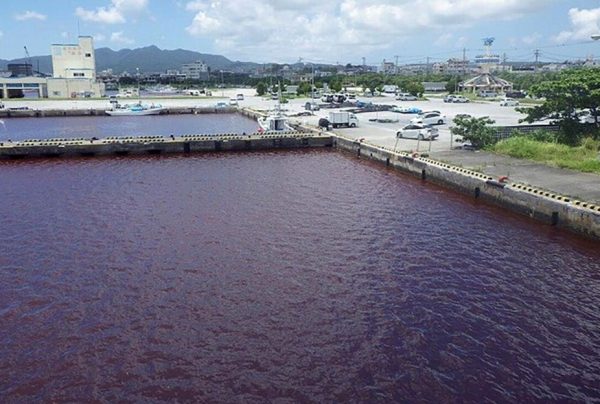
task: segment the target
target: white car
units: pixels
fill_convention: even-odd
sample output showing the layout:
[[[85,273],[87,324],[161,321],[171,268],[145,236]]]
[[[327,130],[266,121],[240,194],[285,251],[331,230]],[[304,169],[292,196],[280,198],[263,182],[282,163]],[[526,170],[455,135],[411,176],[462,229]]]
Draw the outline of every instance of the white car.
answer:
[[[435,125],[442,125],[446,123],[446,116],[436,112],[428,112],[420,115],[416,117],[411,120],[411,124]]]
[[[397,138],[410,138],[422,140],[433,140],[439,136],[438,129],[430,127],[431,126],[420,124],[409,124],[404,127],[397,132],[396,135]]]
[[[230,98],[229,103],[230,106],[237,106],[238,104],[237,98]]]
[[[395,98],[396,100],[405,101],[415,101],[419,99],[415,96],[411,94],[407,93],[399,93]]]
[[[519,102],[516,100],[508,98],[505,98],[500,102],[500,106],[519,106]]]
[[[596,123],[595,117],[596,116],[589,111],[591,110],[584,110],[579,116],[579,122],[583,124],[592,124]],[[600,120],[600,115],[598,118],[599,122]]]

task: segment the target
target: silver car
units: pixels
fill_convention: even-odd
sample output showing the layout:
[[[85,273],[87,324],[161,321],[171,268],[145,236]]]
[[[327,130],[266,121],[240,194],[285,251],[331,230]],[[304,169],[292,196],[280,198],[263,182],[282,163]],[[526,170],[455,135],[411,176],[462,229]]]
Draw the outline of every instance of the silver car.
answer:
[[[409,124],[399,130],[396,134],[397,138],[409,138],[423,140],[433,140],[439,136],[438,129],[432,127],[428,125],[420,124]]]

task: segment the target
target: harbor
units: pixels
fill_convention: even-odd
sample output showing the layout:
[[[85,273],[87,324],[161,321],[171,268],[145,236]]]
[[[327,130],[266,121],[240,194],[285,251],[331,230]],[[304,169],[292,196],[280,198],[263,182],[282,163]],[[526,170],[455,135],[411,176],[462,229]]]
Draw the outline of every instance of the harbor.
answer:
[[[7,2],[0,38],[0,247],[0,403],[74,402],[225,403],[525,403],[600,402],[600,107],[600,62],[592,56],[600,42],[600,9],[589,0],[577,5],[503,2],[482,9],[465,0],[440,1],[392,2],[226,2],[131,0],[101,0],[93,4]]]

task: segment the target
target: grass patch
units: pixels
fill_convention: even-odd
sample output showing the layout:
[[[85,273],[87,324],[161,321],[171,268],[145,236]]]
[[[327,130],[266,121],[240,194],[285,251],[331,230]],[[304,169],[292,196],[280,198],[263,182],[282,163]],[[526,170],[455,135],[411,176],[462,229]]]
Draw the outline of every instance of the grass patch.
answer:
[[[561,144],[538,141],[523,137],[513,137],[500,142],[489,148],[493,152],[518,158],[531,160],[562,168],[567,168],[579,171],[600,174],[600,161],[599,157],[600,147],[600,141],[595,141],[589,138],[584,140],[581,146],[573,147]]]

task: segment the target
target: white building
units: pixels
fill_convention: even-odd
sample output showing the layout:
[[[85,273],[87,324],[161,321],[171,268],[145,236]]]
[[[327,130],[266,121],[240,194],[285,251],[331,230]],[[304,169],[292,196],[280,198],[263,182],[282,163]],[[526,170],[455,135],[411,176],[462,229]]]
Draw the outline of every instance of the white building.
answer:
[[[188,79],[200,80],[204,80],[208,79],[208,65],[200,60],[195,62],[182,65],[182,69],[181,71],[185,76]]]
[[[95,52],[93,44],[93,38],[89,36],[80,36],[78,44],[55,44],[51,46],[52,53],[53,77],[48,79],[48,93],[50,97],[66,98],[87,97],[100,97],[105,95],[105,89],[104,84],[96,81],[96,75]]]
[[[79,44],[56,44],[51,47],[52,53],[53,77],[49,78],[30,77],[12,78],[0,78],[0,98],[8,98],[11,93],[35,89],[38,93],[39,97],[62,98],[93,97],[101,97],[105,95],[105,84],[96,81],[95,53],[92,36],[79,37]]]

